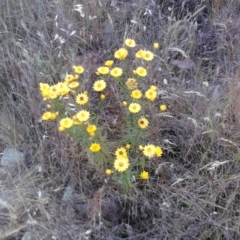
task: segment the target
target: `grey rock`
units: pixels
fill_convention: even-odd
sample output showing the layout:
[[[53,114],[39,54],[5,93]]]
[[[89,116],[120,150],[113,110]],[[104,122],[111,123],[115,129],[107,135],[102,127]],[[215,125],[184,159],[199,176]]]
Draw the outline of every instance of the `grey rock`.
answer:
[[[72,201],[74,196],[74,187],[72,185],[68,185],[65,190],[63,194],[62,201],[65,202]]]
[[[25,158],[25,154],[11,147],[7,147],[4,151],[1,160],[1,165],[6,167],[10,167],[23,162]]]
[[[30,232],[25,232],[25,234],[23,236],[21,240],[31,240],[32,239],[31,234]]]
[[[72,183],[70,183],[65,189],[63,193],[62,200],[63,202],[68,203],[70,202],[73,203],[81,201],[85,201],[84,200],[86,197],[84,195],[76,193],[74,184]]]
[[[2,188],[1,190],[0,188],[0,210],[5,209],[13,210],[15,203],[16,205],[16,200],[17,196],[16,192],[12,191],[11,190],[6,188]]]

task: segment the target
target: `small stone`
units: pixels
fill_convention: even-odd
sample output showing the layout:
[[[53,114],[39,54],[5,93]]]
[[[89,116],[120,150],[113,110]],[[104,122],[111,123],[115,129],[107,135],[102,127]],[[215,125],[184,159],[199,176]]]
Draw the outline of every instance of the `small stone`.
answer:
[[[21,240],[31,240],[32,239],[31,236],[30,232],[25,232],[25,233],[22,238]]]
[[[163,83],[164,85],[168,85],[168,80],[167,79],[163,79]]]
[[[62,201],[65,202],[72,201],[74,196],[74,187],[72,185],[68,185],[65,190],[63,194]]]
[[[22,163],[25,159],[25,154],[11,147],[7,147],[3,152],[1,160],[1,165],[6,167],[10,167],[15,165],[16,164]]]

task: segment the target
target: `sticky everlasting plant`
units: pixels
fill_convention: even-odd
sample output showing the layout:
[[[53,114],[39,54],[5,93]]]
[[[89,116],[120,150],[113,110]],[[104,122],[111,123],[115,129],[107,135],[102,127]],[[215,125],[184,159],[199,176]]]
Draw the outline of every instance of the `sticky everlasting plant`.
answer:
[[[161,105],[156,107],[158,92],[157,86],[148,84],[149,80],[148,77],[151,64],[154,59],[154,53],[138,46],[134,39],[127,38],[124,42],[123,46],[115,51],[113,55],[114,58],[106,61],[103,66],[99,66],[95,71],[96,79],[92,81],[89,92],[83,87],[81,81],[84,77],[85,68],[79,64],[72,67],[72,73],[67,75],[62,81],[54,85],[50,85],[46,83],[40,83],[39,87],[43,99],[46,104],[46,110],[42,115],[42,121],[53,121],[60,132],[69,136],[77,143],[81,145],[81,150],[85,155],[86,159],[90,158],[94,160],[98,169],[105,173],[107,177],[112,177],[127,190],[133,186],[134,181],[146,182],[151,180],[151,175],[148,163],[154,159],[162,157],[163,151],[161,147],[150,141],[148,132],[152,125],[152,117],[149,108],[155,108],[162,112],[167,110],[166,105]],[[119,136],[114,139],[109,139],[106,135],[106,125],[99,118],[92,103],[92,95],[95,91],[99,96],[100,107],[103,112],[107,96],[106,92],[111,82],[115,82],[116,100],[122,110],[120,113],[123,121]],[[157,49],[157,43],[155,43],[153,48]],[[135,59],[128,57],[133,55]]]

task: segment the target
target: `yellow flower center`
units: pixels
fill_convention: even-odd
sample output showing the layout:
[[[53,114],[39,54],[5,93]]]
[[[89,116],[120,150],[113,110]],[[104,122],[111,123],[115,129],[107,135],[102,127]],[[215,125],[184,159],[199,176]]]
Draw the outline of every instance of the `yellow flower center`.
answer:
[[[150,148],[147,148],[147,152],[150,153],[152,153],[152,148],[148,147]]]

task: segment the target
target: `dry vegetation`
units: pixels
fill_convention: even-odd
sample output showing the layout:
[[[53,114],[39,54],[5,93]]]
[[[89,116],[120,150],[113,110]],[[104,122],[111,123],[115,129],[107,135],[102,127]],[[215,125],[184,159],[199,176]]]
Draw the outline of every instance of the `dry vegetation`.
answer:
[[[14,169],[0,167],[0,239],[8,240],[19,239],[27,232],[31,235],[29,239],[56,239],[60,240],[109,239],[166,239],[173,240],[198,239],[233,240],[240,239],[240,150],[240,2],[232,0],[187,0],[172,1],[156,0],[151,1],[139,0],[93,0],[89,1],[75,0],[1,0],[0,5],[0,142],[1,152],[9,145],[27,154],[25,164]],[[101,66],[121,45],[126,37],[133,38],[144,47],[150,48],[154,42],[159,42],[160,48],[149,81],[160,89],[159,102],[167,104],[169,111],[165,114],[154,114],[153,119],[155,127],[148,137],[163,146],[164,154],[160,160],[149,161],[148,170],[151,176],[147,182],[137,181],[127,193],[101,170],[94,168],[92,163],[82,158],[80,147],[73,144],[69,138],[65,137],[52,125],[40,121],[43,110],[43,102],[39,92],[38,82],[56,83],[67,73],[73,64],[80,64],[87,68],[85,86],[90,90],[96,67]],[[110,91],[109,97],[105,124],[111,129],[113,119],[120,118],[121,112],[112,107]],[[75,189],[71,201],[63,201],[63,195],[69,183]],[[82,10],[76,9],[77,4],[82,4]],[[7,195],[7,201],[2,200],[3,194]]]

